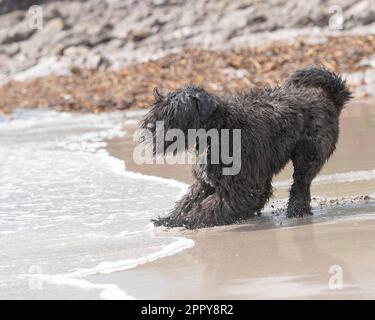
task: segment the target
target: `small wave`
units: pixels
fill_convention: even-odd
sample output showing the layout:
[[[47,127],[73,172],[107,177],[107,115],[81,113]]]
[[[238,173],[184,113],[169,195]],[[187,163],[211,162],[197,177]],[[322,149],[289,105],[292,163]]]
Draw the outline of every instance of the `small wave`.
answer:
[[[156,237],[149,222],[152,217],[167,210],[182,192],[186,191],[187,185],[174,180],[144,175],[127,171],[124,161],[111,156],[105,149],[105,140],[124,135],[123,115],[111,114],[91,115],[80,115],[37,110],[20,110],[19,112],[0,120],[0,145],[3,164],[0,202],[7,212],[0,212],[3,218],[0,231],[1,236],[15,243],[11,255],[2,262],[19,261],[16,268],[2,275],[7,287],[6,297],[15,291],[22,298],[30,294],[19,274],[24,274],[31,264],[43,267],[43,274],[26,273],[27,277],[38,277],[47,283],[100,290],[100,298],[125,299],[133,298],[113,284],[95,284],[83,278],[87,275],[126,270],[157,259],[175,254],[194,245],[194,240],[171,237]],[[39,244],[24,254],[23,249],[24,239]],[[61,265],[61,255],[67,258]],[[53,296],[53,290],[43,297]],[[19,147],[14,149],[14,143]]]
[[[183,238],[174,238],[177,240],[165,246],[160,250],[156,252],[140,258],[123,260],[108,262],[103,262],[96,266],[97,267],[80,269],[68,274],[46,275],[42,274],[30,275],[29,277],[35,278],[50,284],[61,285],[66,285],[86,289],[97,289],[101,290],[99,295],[101,299],[122,300],[136,299],[132,296],[127,294],[116,285],[114,284],[96,284],[84,279],[80,279],[90,275],[102,273],[110,273],[132,269],[140,265],[165,257],[177,254],[183,250],[190,248],[194,246],[194,240]]]
[[[73,278],[63,275],[44,275],[36,275],[30,276],[35,279],[46,282],[50,284],[61,285],[65,285],[83,289],[96,289],[101,291],[99,295],[101,299],[112,300],[132,300],[136,299],[132,296],[127,294],[116,285],[114,284],[95,284],[87,280],[83,279],[77,279]]]
[[[181,192],[186,192],[188,185],[179,181],[172,179],[165,178],[154,176],[146,175],[139,173],[130,171],[126,171],[126,165],[124,161],[119,159],[111,156],[106,150],[102,149],[96,154],[101,157],[101,159],[111,170],[113,172],[117,174],[125,175],[131,178],[139,179],[161,183],[165,183],[169,185],[173,186],[181,190]]]
[[[67,275],[72,278],[77,278],[84,277],[95,274],[106,273],[104,274],[110,273],[132,269],[140,265],[157,260],[158,259],[177,254],[178,253],[186,249],[193,247],[195,242],[191,239],[176,237],[175,239],[176,241],[169,244],[165,246],[160,250],[156,252],[140,258],[132,259],[121,260],[109,262],[103,262],[92,268],[85,268],[79,269]]]

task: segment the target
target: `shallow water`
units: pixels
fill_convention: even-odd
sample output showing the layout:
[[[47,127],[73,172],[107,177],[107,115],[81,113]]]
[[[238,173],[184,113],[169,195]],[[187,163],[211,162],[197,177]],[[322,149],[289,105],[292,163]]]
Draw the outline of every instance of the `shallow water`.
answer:
[[[16,113],[12,119],[0,119],[0,159],[3,165],[0,169],[0,298],[256,298],[357,297],[375,297],[375,279],[372,274],[375,219],[375,203],[356,196],[375,194],[375,169],[373,141],[375,126],[374,104],[370,101],[351,105],[342,113],[340,140],[336,151],[313,184],[313,204],[315,215],[301,219],[286,219],[284,214],[273,213],[275,208],[285,208],[292,171],[289,165],[275,180],[275,196],[261,215],[242,225],[195,232],[155,232],[149,224],[150,218],[167,212],[187,186],[173,180],[140,175],[124,170],[124,163],[106,154],[104,141],[112,140],[106,149],[118,158],[125,160],[129,170],[187,181],[191,180],[189,166],[137,166],[132,163],[131,151],[133,147],[131,131],[138,114],[129,115],[133,118],[123,118],[122,114],[86,115],[74,116],[70,114],[34,111]],[[343,265],[349,291],[332,292],[327,290],[328,272],[330,265]],[[166,259],[160,259],[192,246],[194,242],[182,237],[192,237],[196,243],[193,249]],[[159,260],[150,264],[144,263]]]
[[[192,240],[172,237],[156,237],[149,219],[165,212],[187,187],[176,181],[126,172],[123,162],[107,155],[103,140],[124,135],[123,125],[126,121],[121,114],[83,115],[37,111],[18,111],[9,117],[0,119],[0,232],[0,298],[131,298],[113,284],[96,286],[82,278],[90,274],[124,269],[177,252],[193,245]]]
[[[374,249],[375,237],[375,150],[374,146],[375,128],[375,104],[373,100],[358,100],[352,102],[343,112],[340,119],[340,136],[337,149],[313,183],[312,190],[314,216],[288,220],[284,214],[292,175],[292,166],[288,165],[274,180],[274,198],[270,201],[260,217],[255,217],[239,225],[178,233],[191,238],[195,241],[194,247],[179,254],[123,272],[89,276],[90,281],[97,284],[114,283],[136,297],[146,299],[188,299],[192,297],[199,299],[281,299],[350,299],[375,297]],[[132,163],[127,151],[131,146],[131,141],[125,137],[112,140],[108,148],[116,157],[124,159],[131,170],[168,177],[177,177],[182,181],[191,182],[190,167],[181,165],[172,169],[161,166],[138,166]],[[343,273],[343,289],[335,290],[329,287],[332,266],[341,268]]]

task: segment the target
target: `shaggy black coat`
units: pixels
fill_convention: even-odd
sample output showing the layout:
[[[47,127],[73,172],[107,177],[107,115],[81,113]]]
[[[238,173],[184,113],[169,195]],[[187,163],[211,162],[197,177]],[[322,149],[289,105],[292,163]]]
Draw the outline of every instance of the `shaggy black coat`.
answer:
[[[156,134],[154,129],[156,121],[165,121],[164,130],[178,128],[187,133],[187,129],[241,129],[241,172],[236,175],[222,175],[222,164],[197,164],[193,166],[193,174],[196,180],[191,186],[187,194],[177,202],[175,207],[169,215],[154,221],[156,225],[162,225],[170,227],[183,227],[191,229],[236,223],[253,215],[262,209],[272,194],[272,179],[291,159],[294,167],[293,184],[291,188],[287,211],[287,217],[298,217],[311,214],[310,201],[310,184],[335,149],[339,133],[339,115],[345,103],[350,100],[351,94],[341,77],[325,69],[318,67],[308,67],[294,73],[282,86],[252,89],[244,93],[228,96],[218,96],[210,93],[199,87],[189,86],[174,91],[165,96],[155,91],[156,101],[142,122],[141,127],[153,130],[154,138]]]

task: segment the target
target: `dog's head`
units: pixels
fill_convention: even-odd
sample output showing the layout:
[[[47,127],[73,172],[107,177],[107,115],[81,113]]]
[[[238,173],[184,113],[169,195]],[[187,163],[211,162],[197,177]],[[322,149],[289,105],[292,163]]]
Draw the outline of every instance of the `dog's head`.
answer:
[[[218,108],[219,102],[215,96],[207,92],[202,88],[195,86],[188,86],[175,90],[166,95],[161,94],[156,88],[154,91],[155,100],[150,110],[145,116],[141,123],[141,129],[144,129],[151,133],[153,141],[141,141],[155,143],[156,136],[164,140],[163,150],[153,153],[165,153],[166,149],[175,141],[168,141],[165,136],[169,130],[177,129],[183,132],[185,139],[187,138],[189,129],[197,129],[206,128],[208,122]],[[186,140],[185,149],[189,147]]]

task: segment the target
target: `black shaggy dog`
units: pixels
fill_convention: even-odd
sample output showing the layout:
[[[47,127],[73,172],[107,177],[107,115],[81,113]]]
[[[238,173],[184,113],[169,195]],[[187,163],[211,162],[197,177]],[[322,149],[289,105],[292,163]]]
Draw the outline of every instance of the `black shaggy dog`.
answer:
[[[197,164],[193,166],[193,174],[196,179],[185,196],[177,202],[174,209],[168,216],[154,221],[156,225],[163,225],[169,227],[183,227],[191,229],[231,224],[250,217],[261,210],[272,194],[272,179],[291,159],[294,167],[293,182],[287,209],[287,217],[299,217],[312,214],[310,206],[310,184],[335,149],[339,131],[339,115],[345,103],[351,99],[351,94],[342,78],[334,73],[319,67],[309,67],[296,71],[282,86],[254,89],[234,96],[218,96],[210,93],[199,87],[189,86],[176,90],[164,96],[156,91],[156,100],[151,109],[142,121],[141,127],[152,131],[154,139],[156,135],[155,122],[164,120],[164,130],[179,129],[186,133],[188,129],[241,129],[241,171],[236,175],[222,175],[223,164],[217,163]],[[210,146],[206,150],[209,160]],[[166,152],[167,144],[162,152]]]

